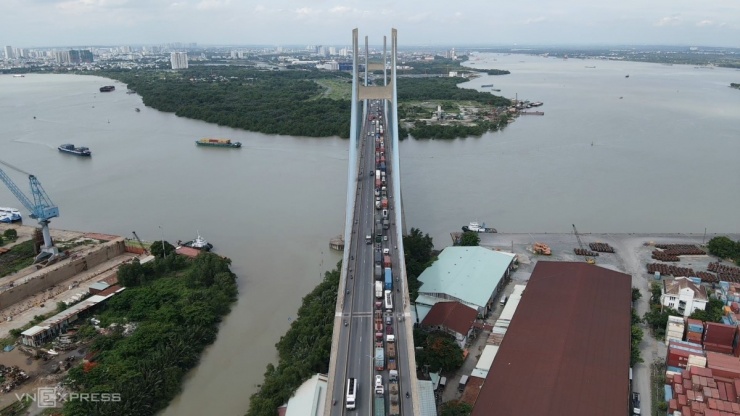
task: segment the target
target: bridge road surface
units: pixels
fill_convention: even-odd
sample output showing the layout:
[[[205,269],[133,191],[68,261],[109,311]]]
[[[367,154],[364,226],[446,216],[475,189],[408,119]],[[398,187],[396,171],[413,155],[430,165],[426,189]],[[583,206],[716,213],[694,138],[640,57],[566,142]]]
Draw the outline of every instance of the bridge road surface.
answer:
[[[370,171],[375,171],[374,148],[374,141],[370,144],[368,133],[371,126],[364,120],[359,139],[361,144],[358,154],[360,166],[358,180],[358,197],[355,204],[352,239],[348,246],[350,253],[348,269],[348,279],[346,287],[351,293],[343,293],[345,299],[342,310],[342,319],[348,323],[347,327],[342,327],[339,344],[336,354],[336,367],[332,396],[337,401],[331,410],[331,415],[343,415],[346,410],[346,380],[351,377],[357,378],[358,387],[355,412],[359,415],[371,415],[373,403],[373,357],[374,352],[373,331],[374,278],[373,273],[373,244],[365,244],[365,236],[369,234],[374,237],[374,176],[370,176]]]

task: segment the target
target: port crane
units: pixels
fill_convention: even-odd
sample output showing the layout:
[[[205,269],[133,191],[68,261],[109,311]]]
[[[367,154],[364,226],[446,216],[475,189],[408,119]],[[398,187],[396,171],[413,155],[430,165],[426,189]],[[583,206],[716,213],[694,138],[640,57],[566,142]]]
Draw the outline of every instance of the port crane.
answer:
[[[572,226],[580,248],[583,252],[587,252],[587,250],[585,249],[583,244],[577,231],[576,227],[573,223]],[[584,255],[585,259],[588,264],[595,264],[595,260],[592,256],[586,255]]]
[[[1,164],[21,173],[28,175],[32,199],[29,199],[4,171],[0,167],[0,178],[25,208],[31,212],[30,217],[38,220],[41,227],[44,242],[38,255],[35,260],[36,263],[46,260],[52,260],[57,258],[59,254],[58,248],[54,245],[50,235],[49,224],[51,219],[59,216],[59,211],[58,206],[54,205],[35,176],[3,161],[0,161]]]
[[[144,254],[148,255],[149,253],[149,252],[146,247],[143,243],[138,236],[135,231],[132,231],[133,235],[142,249],[144,250]]]

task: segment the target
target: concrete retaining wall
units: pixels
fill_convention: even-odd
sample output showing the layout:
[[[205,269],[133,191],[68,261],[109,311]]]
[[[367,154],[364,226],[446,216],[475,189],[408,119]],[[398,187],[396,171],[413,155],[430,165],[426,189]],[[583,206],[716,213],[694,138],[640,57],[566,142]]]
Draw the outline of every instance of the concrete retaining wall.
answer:
[[[22,280],[23,283],[18,282],[16,286],[0,293],[0,309],[6,308],[27,298],[71,278],[77,274],[90,269],[100,264],[119,256],[125,252],[125,243],[123,237],[112,241],[104,243],[91,249],[85,256],[62,261],[61,263],[53,265],[35,272]]]

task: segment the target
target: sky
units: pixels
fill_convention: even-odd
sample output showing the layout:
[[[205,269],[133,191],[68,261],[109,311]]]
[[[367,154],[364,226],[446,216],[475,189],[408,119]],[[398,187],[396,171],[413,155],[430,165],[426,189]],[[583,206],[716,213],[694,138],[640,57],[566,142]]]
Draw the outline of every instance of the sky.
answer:
[[[740,47],[740,0],[471,0],[461,1],[419,0],[371,1],[339,0],[0,0],[0,44],[27,48],[49,46],[138,45],[179,42],[206,45],[326,45],[343,46],[351,43],[351,30],[358,27],[361,36],[369,36],[371,44],[382,44],[382,35],[389,35],[392,27],[398,29],[400,47],[438,45],[668,45]]]

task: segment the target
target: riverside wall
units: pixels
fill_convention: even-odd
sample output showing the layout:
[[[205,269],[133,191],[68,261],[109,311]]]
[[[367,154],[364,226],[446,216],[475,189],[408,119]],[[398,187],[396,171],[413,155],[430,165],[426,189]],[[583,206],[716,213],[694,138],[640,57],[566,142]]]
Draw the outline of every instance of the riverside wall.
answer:
[[[6,308],[73,277],[78,274],[123,254],[126,250],[124,238],[117,238],[94,247],[82,255],[78,255],[30,274],[12,287],[0,292],[0,309]]]

